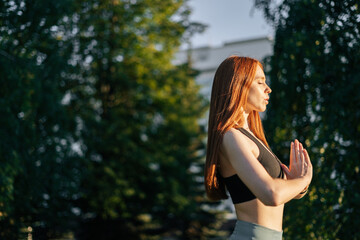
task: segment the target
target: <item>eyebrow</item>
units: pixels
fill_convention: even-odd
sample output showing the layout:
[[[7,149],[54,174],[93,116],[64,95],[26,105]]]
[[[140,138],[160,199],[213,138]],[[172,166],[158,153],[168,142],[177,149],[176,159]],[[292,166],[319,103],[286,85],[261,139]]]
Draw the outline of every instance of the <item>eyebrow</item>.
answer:
[[[255,79],[261,79],[266,80],[266,78],[262,76],[256,76]]]

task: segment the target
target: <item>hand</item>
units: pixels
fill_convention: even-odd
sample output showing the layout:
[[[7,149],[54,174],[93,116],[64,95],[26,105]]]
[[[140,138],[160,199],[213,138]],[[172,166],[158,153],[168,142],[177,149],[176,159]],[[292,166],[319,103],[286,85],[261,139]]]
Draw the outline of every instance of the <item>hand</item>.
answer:
[[[309,184],[312,178],[312,165],[308,154],[306,150],[298,140],[295,140],[295,142],[291,142],[290,157],[290,162],[289,169],[286,165],[282,164],[282,167],[286,175],[287,179],[292,179],[297,178],[304,177],[308,178],[308,182]]]

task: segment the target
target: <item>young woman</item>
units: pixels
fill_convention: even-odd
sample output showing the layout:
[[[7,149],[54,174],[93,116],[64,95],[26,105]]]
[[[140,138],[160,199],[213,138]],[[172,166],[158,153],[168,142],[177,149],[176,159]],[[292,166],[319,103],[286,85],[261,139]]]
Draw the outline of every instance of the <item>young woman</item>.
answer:
[[[265,138],[259,113],[265,111],[268,103],[271,90],[267,84],[261,63],[257,60],[245,57],[231,56],[222,62],[216,72],[212,88],[209,118],[207,152],[205,170],[205,184],[208,197],[212,200],[227,199],[226,188],[229,192],[235,207],[237,219],[235,228],[229,239],[251,239],[278,240],[282,239],[282,224],[284,204],[292,199],[304,196],[312,178],[312,165],[308,154],[299,141],[291,142],[290,153],[290,164],[288,168],[272,153]]]

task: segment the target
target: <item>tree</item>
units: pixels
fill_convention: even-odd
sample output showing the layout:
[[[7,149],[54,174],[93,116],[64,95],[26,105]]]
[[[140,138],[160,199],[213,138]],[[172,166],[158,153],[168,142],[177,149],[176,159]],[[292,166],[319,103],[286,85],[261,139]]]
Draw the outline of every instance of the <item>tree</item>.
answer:
[[[71,58],[72,46],[62,39],[60,25],[64,26],[63,17],[71,11],[71,1],[5,1],[0,2],[0,71],[1,75],[0,90],[1,133],[0,148],[0,235],[2,239],[20,239],[25,238],[28,226],[32,228],[34,238],[39,239],[59,236],[59,233],[69,229],[69,222],[74,219],[73,208],[73,202],[78,191],[80,167],[77,160],[78,156],[72,148],[72,143],[77,140],[72,133],[75,125],[71,118],[66,114],[66,109],[61,102],[64,95],[62,87],[67,80],[62,75],[70,66],[67,61]]]
[[[273,23],[276,30],[273,56],[268,61],[270,82],[273,92],[264,124],[266,131],[274,150],[284,158],[288,157],[290,140],[296,138],[305,143],[310,153],[314,169],[314,176],[308,195],[301,200],[288,203],[285,212],[285,236],[290,239],[360,239],[360,233],[356,230],[360,223],[359,212],[360,193],[358,187],[360,181],[358,160],[360,139],[359,110],[360,71],[358,67],[360,62],[360,12],[358,2],[354,0],[338,1],[320,0],[284,1],[278,5],[273,1],[263,1],[257,0],[256,6],[263,9],[268,19]]]
[[[195,71],[187,64],[175,67],[171,61],[180,44],[193,33],[202,28],[201,24],[189,22],[188,16],[190,12],[185,1],[114,0],[98,1],[21,1],[1,1],[0,6],[0,49],[1,95],[0,160],[0,237],[8,239],[23,239],[31,229],[34,239],[43,239],[75,236],[79,239],[116,239],[120,236],[130,239],[152,239],[169,236],[185,239],[200,239],[212,235],[208,227],[216,220],[214,214],[202,207],[205,200],[202,179],[204,144],[204,128],[198,122],[205,110],[206,102],[198,93],[199,88],[194,81]]]
[[[198,93],[199,88],[194,81],[194,71],[186,64],[182,66],[173,66],[171,62],[174,52],[178,49],[184,33],[193,26],[188,21],[189,12],[184,1],[167,0],[163,1],[144,0],[140,1],[77,1],[77,10],[73,18],[79,32],[76,44],[79,48],[74,58],[80,73],[74,80],[82,84],[71,90],[71,107],[81,123],[82,148],[86,162],[87,173],[82,183],[82,197],[78,204],[83,218],[82,230],[77,232],[78,239],[116,239],[119,235],[129,239],[139,239],[151,235],[174,234],[186,239],[199,238],[206,231],[202,228],[213,221],[213,216],[200,208],[204,197],[203,187],[197,176],[202,174],[201,170],[204,130],[197,122],[205,111],[205,101]]]

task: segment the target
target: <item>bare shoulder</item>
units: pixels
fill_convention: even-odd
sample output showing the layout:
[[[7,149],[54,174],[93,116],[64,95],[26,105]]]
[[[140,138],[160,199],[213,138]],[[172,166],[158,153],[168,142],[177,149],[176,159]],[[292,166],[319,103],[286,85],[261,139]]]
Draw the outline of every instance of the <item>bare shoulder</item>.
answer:
[[[226,132],[223,137],[222,146],[223,147],[228,147],[236,145],[239,147],[248,145],[248,138],[242,133],[239,130],[232,128]]]
[[[221,146],[222,150],[227,154],[236,152],[238,153],[240,152],[244,154],[245,153],[254,152],[254,148],[253,144],[248,137],[238,130],[233,128],[229,130],[224,134],[223,139]]]

